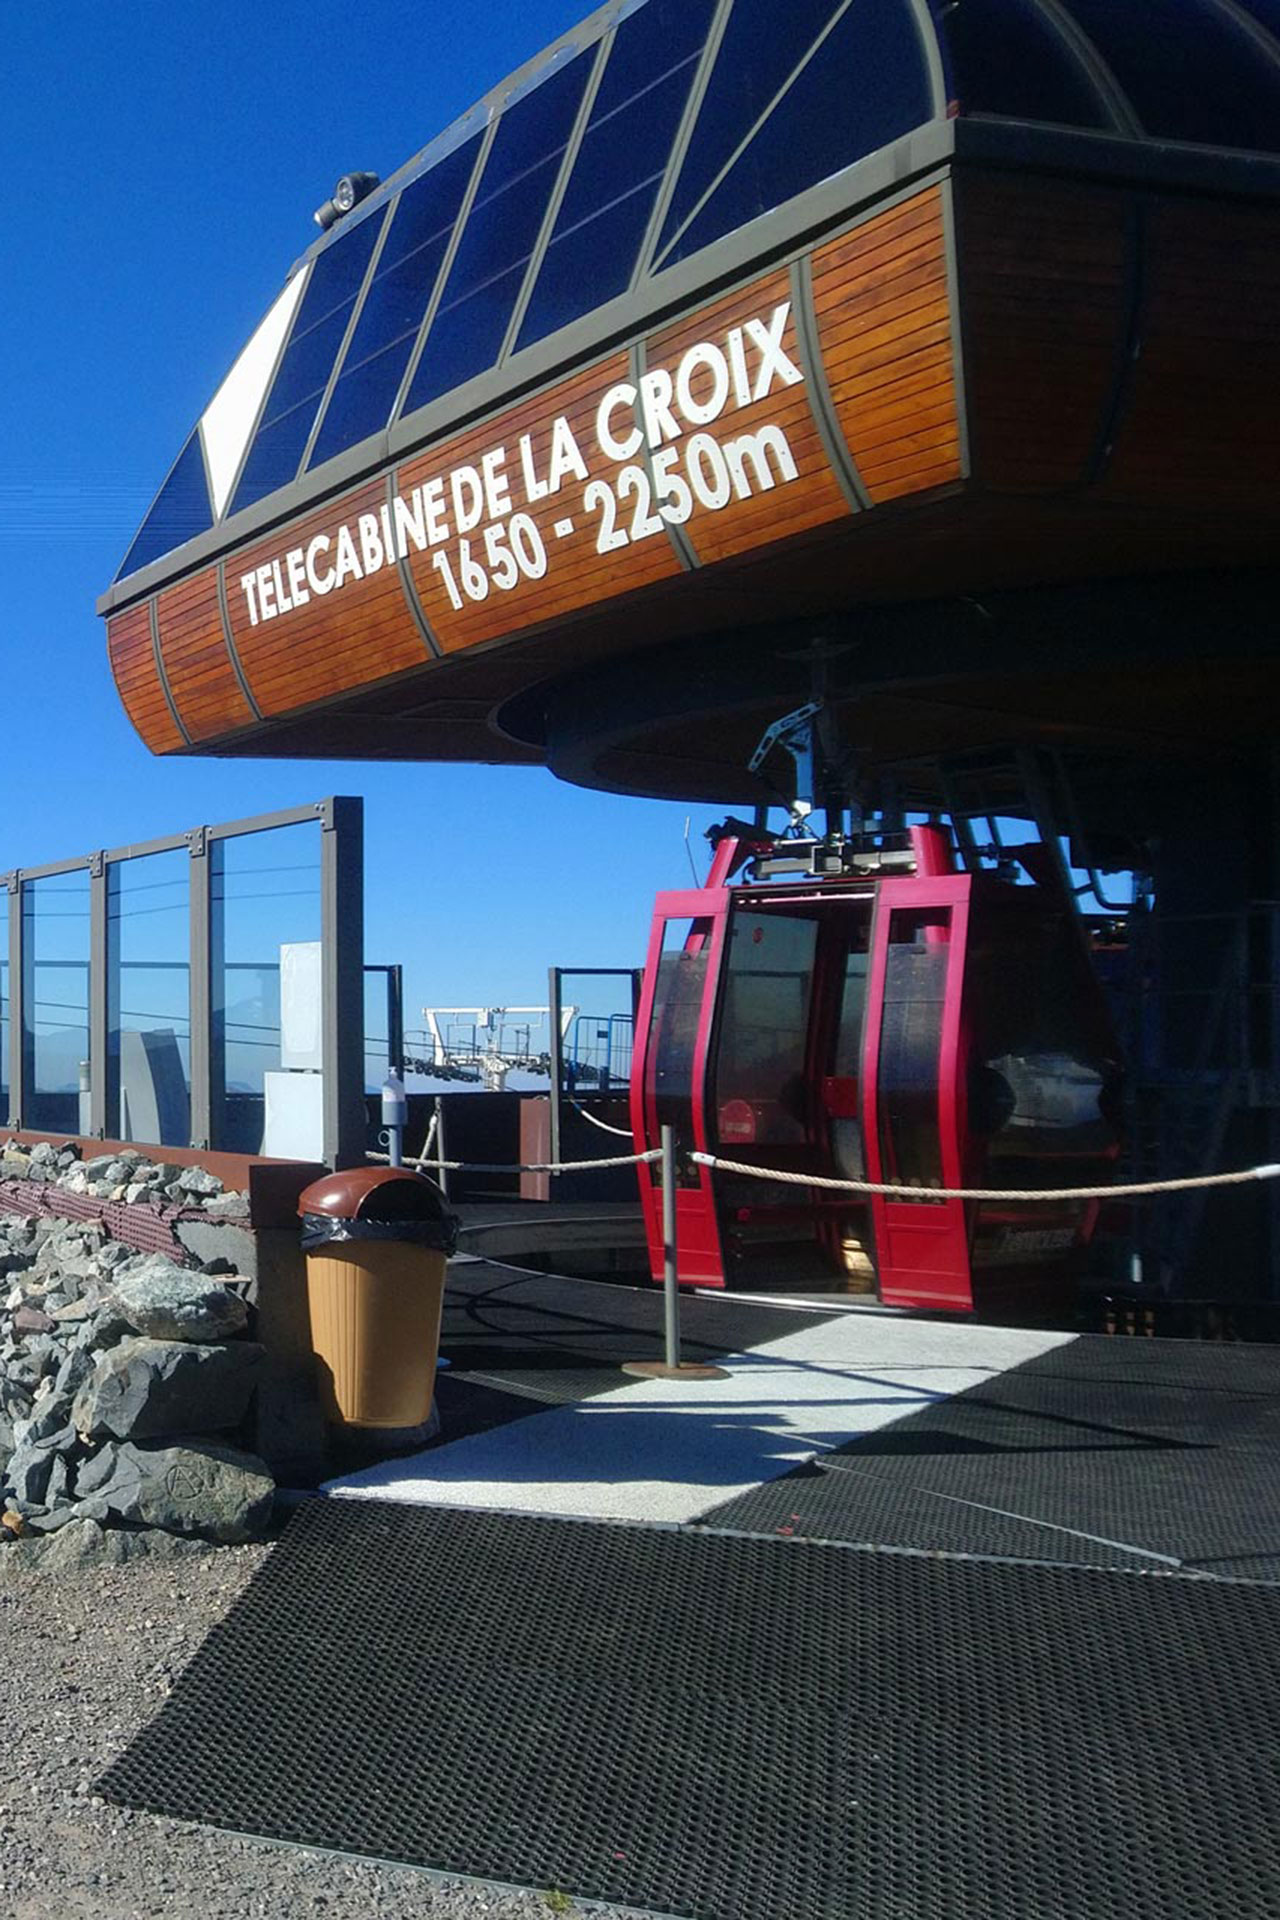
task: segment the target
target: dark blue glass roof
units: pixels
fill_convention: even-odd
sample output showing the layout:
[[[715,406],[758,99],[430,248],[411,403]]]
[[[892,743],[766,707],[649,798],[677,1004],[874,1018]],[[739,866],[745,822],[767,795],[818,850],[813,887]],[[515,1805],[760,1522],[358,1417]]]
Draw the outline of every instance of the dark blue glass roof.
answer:
[[[262,359],[228,399],[234,375],[189,440],[119,570],[121,579],[356,446],[378,459],[377,436],[628,292],[639,292],[705,249],[931,121],[957,115],[1192,146],[1280,154],[1280,0],[611,0],[534,66],[503,85],[321,239],[296,269],[306,280],[276,335],[269,317],[241,359]]]

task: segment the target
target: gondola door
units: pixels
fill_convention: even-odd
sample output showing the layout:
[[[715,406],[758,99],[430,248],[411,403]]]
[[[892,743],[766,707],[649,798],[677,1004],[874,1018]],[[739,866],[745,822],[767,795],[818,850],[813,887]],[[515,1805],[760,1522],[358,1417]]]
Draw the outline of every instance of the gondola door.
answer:
[[[724,1286],[726,1275],[710,1172],[683,1157],[690,1149],[707,1150],[706,1083],[711,1028],[720,977],[731,895],[722,884],[658,895],[637,1020],[631,1096],[633,1134],[642,1151],[659,1146],[662,1125],[673,1125],[681,1154],[676,1197],[676,1233],[679,1277],[683,1283]],[[652,1273],[661,1276],[663,1241],[659,1164],[640,1166],[640,1188]]]
[[[863,1050],[863,1123],[869,1181],[952,1189],[964,1185],[965,1085],[962,996],[972,883],[969,875],[883,879],[878,887],[869,972]],[[966,1210],[961,1200],[900,1200],[873,1195],[872,1214],[880,1297],[885,1304],[969,1312],[973,1304]]]

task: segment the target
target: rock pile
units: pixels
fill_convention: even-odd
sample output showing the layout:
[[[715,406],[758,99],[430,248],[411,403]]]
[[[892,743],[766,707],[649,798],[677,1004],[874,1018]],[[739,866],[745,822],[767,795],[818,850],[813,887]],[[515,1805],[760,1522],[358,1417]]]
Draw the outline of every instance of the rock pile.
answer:
[[[121,1209],[145,1246],[167,1217],[245,1218],[248,1206],[206,1170],[151,1163],[134,1151],[81,1161],[72,1149],[40,1145],[0,1155],[0,1565],[18,1548],[30,1556],[49,1535],[70,1529],[60,1560],[97,1551],[109,1558],[127,1557],[125,1535],[152,1528],[174,1536],[229,1543],[258,1537],[269,1523],[274,1487],[266,1464],[236,1444],[246,1424],[264,1355],[249,1337],[248,1284],[221,1258],[193,1268],[176,1240],[167,1251],[140,1251],[110,1230]],[[33,1210],[23,1211],[18,1180],[27,1182]],[[63,1203],[87,1217],[62,1218]]]

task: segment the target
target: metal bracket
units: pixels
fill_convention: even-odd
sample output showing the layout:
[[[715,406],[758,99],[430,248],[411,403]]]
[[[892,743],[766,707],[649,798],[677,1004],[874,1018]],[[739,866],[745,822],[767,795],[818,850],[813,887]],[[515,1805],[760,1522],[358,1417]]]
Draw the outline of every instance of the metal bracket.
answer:
[[[206,857],[208,850],[208,830],[206,826],[202,825],[192,829],[187,833],[186,838],[189,854],[192,859],[202,858]]]

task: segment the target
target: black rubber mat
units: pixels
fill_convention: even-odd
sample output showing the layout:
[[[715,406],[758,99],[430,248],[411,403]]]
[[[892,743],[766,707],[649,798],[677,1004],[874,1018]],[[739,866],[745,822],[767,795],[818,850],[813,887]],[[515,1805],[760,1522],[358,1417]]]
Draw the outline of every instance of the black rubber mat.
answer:
[[[1001,1565],[667,1530],[337,1501],[305,1505],[228,1617],[209,1637],[155,1719],[100,1783],[114,1801],[237,1830],[703,1920],[1115,1920],[1278,1920],[1275,1836],[1280,1824],[1280,1595],[1267,1587],[1165,1576]]]
[[[1152,1564],[1271,1581],[1280,1569],[1280,1349],[1089,1337],[1076,1340],[841,1449],[704,1515],[702,1524],[757,1533],[1106,1566]]]

